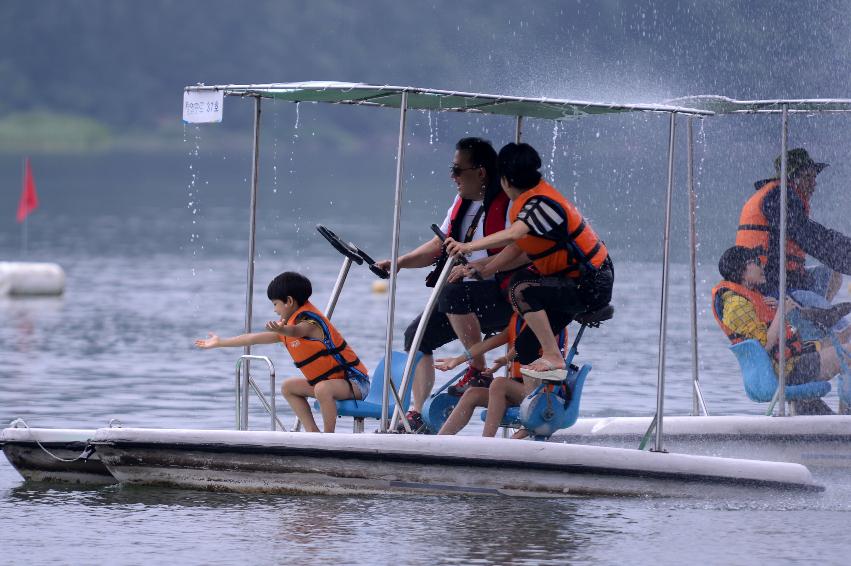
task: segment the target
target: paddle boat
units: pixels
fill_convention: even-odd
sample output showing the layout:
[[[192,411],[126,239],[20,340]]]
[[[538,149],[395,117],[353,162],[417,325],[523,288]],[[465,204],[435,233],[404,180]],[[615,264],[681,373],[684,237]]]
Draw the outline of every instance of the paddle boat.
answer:
[[[820,468],[851,470],[851,415],[796,415],[796,403],[801,400],[818,400],[832,390],[829,382],[818,382],[801,385],[786,385],[784,373],[776,374],[764,349],[752,339],[729,347],[740,367],[744,392],[753,402],[769,404],[765,416],[710,416],[700,387],[698,356],[696,271],[696,193],[694,188],[692,119],[688,119],[687,139],[688,163],[687,180],[689,196],[690,302],[693,409],[689,416],[666,416],[664,435],[667,445],[676,450],[694,454],[706,454],[796,462]],[[786,156],[789,114],[812,116],[822,113],[851,113],[851,99],[736,100],[720,96],[697,96],[677,99],[669,103],[712,111],[714,116],[748,114],[765,116],[780,115],[780,154]],[[553,436],[552,441],[613,446],[644,446],[656,425],[656,417],[614,417],[601,419],[579,419],[573,427],[560,431]],[[781,216],[785,216],[786,197],[786,159],[781,161]],[[780,245],[780,286],[785,286],[785,246]],[[840,376],[837,380],[841,389],[848,387],[851,376]],[[781,225],[780,243],[785,241],[785,225]],[[778,307],[784,317],[785,304]],[[663,300],[663,322],[666,315]]]
[[[261,105],[263,99],[388,107],[400,110],[385,350],[381,387],[380,410],[375,405],[355,418],[378,418],[380,434],[332,435],[286,432],[275,412],[274,368],[268,359],[272,396],[266,401],[245,363],[238,364],[236,383],[236,431],[105,428],[81,432],[112,476],[122,483],[255,492],[345,493],[446,492],[559,496],[575,494],[646,495],[693,495],[695,483],[725,490],[765,488],[820,490],[807,469],[799,464],[668,453],[663,444],[664,390],[669,256],[675,129],[678,116],[692,117],[713,116],[714,110],[662,104],[616,104],[469,93],[429,89],[330,82],[309,82],[250,85],[189,86],[184,91],[184,120],[197,123],[221,121],[225,95],[254,101],[254,126],[250,205],[250,229],[245,328],[251,330],[254,265],[254,227],[258,172]],[[619,112],[644,112],[667,116],[669,129],[657,397],[654,447],[648,452],[632,448],[567,445],[561,442],[522,442],[512,440],[385,434],[401,422],[407,427],[404,415],[415,359],[392,351],[401,210],[406,118],[410,109],[512,116],[516,121],[516,138],[519,142],[524,118],[557,120]],[[247,431],[249,392],[253,389],[270,415],[270,432]],[[434,305],[434,300],[453,263],[448,261],[425,310],[424,322]],[[344,263],[326,314],[330,314],[351,263]],[[3,430],[4,449],[20,443],[21,429]],[[241,360],[264,360],[247,349]],[[419,328],[411,351],[417,350],[423,327]],[[737,435],[731,426],[722,433],[729,440]],[[579,418],[570,430],[580,430],[584,420]],[[703,423],[713,417],[688,417]]]
[[[116,483],[115,479],[91,447],[89,441],[94,435],[95,430],[30,428],[22,419],[16,419],[9,427],[0,432],[0,445],[4,454],[12,465],[26,480],[33,481],[60,482],[95,485]]]

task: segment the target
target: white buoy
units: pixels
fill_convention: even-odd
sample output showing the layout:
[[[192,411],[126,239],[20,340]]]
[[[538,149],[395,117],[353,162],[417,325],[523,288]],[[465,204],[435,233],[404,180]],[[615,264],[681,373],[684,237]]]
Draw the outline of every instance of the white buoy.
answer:
[[[65,282],[65,272],[58,264],[52,263],[18,262],[0,262],[0,296],[5,295],[59,295],[64,292]]]

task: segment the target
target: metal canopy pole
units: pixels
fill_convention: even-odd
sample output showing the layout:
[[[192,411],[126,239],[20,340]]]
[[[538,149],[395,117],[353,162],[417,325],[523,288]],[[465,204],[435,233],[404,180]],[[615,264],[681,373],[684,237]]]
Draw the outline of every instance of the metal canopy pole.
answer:
[[[394,207],[393,236],[391,253],[390,288],[388,304],[385,351],[385,359],[380,432],[384,433],[388,432],[389,388],[392,375],[392,350],[398,263],[399,242],[400,238],[401,194],[403,177],[404,143],[408,98],[408,92],[404,90],[401,94],[399,132],[397,150],[397,159]]]
[[[690,256],[690,280],[692,365],[693,399],[692,415],[700,415],[701,407],[704,414],[708,414],[703,398],[699,382],[698,349],[697,314],[696,266],[697,262],[696,207],[697,198],[694,186],[694,172],[693,117],[689,116],[687,123],[687,183],[689,198],[689,234]]]
[[[261,109],[261,96],[255,96],[255,106],[253,130],[253,148],[250,199],[249,234],[249,241],[245,317],[245,333],[251,333],[252,321],[254,272],[256,228],[256,206],[259,170],[259,140]],[[243,423],[247,430],[248,402],[248,386],[241,390],[242,399]],[[245,361],[245,384],[250,380],[250,360]],[[247,356],[251,354],[251,346],[246,345],[243,354]]]
[[[669,260],[672,198],[673,190],[674,146],[675,136],[676,113],[672,112],[670,116],[668,155],[668,172],[663,245],[663,266],[660,323],[659,340],[657,391],[656,428],[655,446],[652,451],[659,452],[664,452],[662,441],[665,370],[665,355],[667,324],[667,316],[669,277]]]
[[[446,261],[424,309],[412,341],[409,352],[418,352],[429,321],[442,291],[456,262],[455,258],[449,257]],[[410,427],[402,412],[401,393],[407,391],[408,381],[413,378],[411,375],[416,354],[407,357],[396,405],[390,424],[391,430],[395,430],[401,417],[405,425],[407,431]]]
[[[786,382],[785,367],[786,329],[785,315],[786,279],[787,274],[786,257],[787,209],[787,152],[788,104],[783,104],[782,109],[781,148],[780,213],[779,238],[779,278],[778,301],[778,311],[781,323],[779,334],[778,366],[778,384],[779,392],[778,396],[779,416],[785,416],[785,386]]]
[[[350,258],[346,257],[342,265],[325,310],[325,315],[329,320],[332,316],[334,311],[343,286],[345,282],[351,266],[353,262]]]

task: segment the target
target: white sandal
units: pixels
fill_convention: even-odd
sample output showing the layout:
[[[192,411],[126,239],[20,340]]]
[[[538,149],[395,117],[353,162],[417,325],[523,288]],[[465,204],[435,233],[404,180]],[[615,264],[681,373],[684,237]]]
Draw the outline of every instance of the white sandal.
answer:
[[[522,375],[535,379],[542,380],[560,382],[565,380],[567,376],[567,370],[557,368],[540,371],[525,368],[521,368],[520,371]]]

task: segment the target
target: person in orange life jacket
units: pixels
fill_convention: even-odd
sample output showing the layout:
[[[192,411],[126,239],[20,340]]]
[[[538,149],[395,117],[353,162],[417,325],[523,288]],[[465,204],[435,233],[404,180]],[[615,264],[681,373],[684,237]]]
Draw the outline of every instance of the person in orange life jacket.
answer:
[[[495,378],[489,388],[473,387],[465,391],[458,403],[438,433],[440,435],[455,435],[468,424],[476,407],[488,407],[488,413],[482,436],[487,437],[495,436],[508,406],[518,405],[532,390],[540,382],[530,378],[524,378],[520,372],[520,366],[531,362],[540,355],[541,349],[536,337],[522,318],[517,313],[513,313],[508,326],[501,332],[473,346],[470,351],[475,354],[483,353],[508,343],[509,349],[506,355],[496,359],[492,367],[484,371],[492,376],[500,367],[509,366],[509,378]],[[436,360],[435,367],[443,371],[451,370],[465,361],[465,356]],[[553,320],[553,332],[562,351],[566,340],[566,324]],[[528,435],[525,431],[518,431],[513,438],[523,438]]]
[[[500,282],[508,280],[502,273],[492,274],[482,280],[475,280],[471,274],[455,267],[438,299],[437,307],[429,319],[419,350],[425,355],[415,369],[412,393],[412,407],[407,416],[415,430],[425,430],[420,412],[434,385],[433,351],[459,338],[466,351],[481,341],[481,332],[494,333],[505,328],[512,310],[500,289]],[[449,174],[458,189],[441,227],[442,231],[461,241],[476,240],[486,235],[505,228],[509,201],[500,188],[496,165],[496,153],[489,142],[480,138],[462,138],[457,144]],[[399,269],[418,268],[438,264],[428,279],[436,279],[446,257],[439,238],[435,237],[398,258]],[[460,396],[471,385],[486,386],[490,377],[480,373],[486,366],[483,355],[471,356],[467,374],[449,392]],[[411,322],[405,333],[405,350],[409,352],[421,315]],[[500,250],[490,249],[472,258],[477,266],[482,266]],[[377,264],[386,269],[390,269],[390,259]],[[518,265],[506,265],[502,271],[506,271]]]
[[[513,276],[510,285],[510,297],[514,310],[522,315],[542,346],[542,355],[521,371],[531,377],[564,377],[565,361],[550,330],[550,319],[557,315],[567,315],[569,320],[576,314],[599,309],[610,303],[614,278],[613,265],[605,245],[571,202],[544,180],[539,172],[541,161],[537,151],[527,144],[509,143],[500,150],[498,160],[502,188],[513,202],[510,211],[511,227],[467,244],[452,239],[445,244],[449,254],[465,254],[492,246],[506,246],[504,250],[481,270],[482,275],[488,275],[503,264],[525,254],[533,263],[535,270],[522,270]]]
[[[195,342],[196,346],[203,349],[281,343],[286,347],[303,376],[287,378],[282,385],[282,393],[307,432],[319,432],[306,398],[313,397],[319,401],[325,432],[334,432],[337,416],[336,400],[363,399],[368,393],[370,384],[368,370],[329,320],[308,300],[312,293],[311,283],[305,276],[293,272],[285,272],[272,279],[266,293],[280,319],[266,323],[266,332],[250,333],[224,339],[210,332],[208,339],[200,339]]]
[[[787,324],[781,325],[776,299],[762,294],[760,289],[767,281],[760,257],[760,250],[735,245],[724,252],[719,262],[719,271],[724,279],[712,290],[713,304],[713,313],[719,325],[733,344],[749,339],[757,339],[771,356],[776,372],[779,368],[778,361],[781,326],[785,326],[786,342],[786,379],[788,384],[798,384],[819,380],[829,380],[840,372],[840,364],[835,348],[830,344],[803,343],[794,328]],[[792,298],[787,296],[785,309],[787,314],[799,307]]]
[[[825,227],[810,218],[810,201],[816,189],[816,176],[829,165],[815,162],[804,148],[796,148],[788,151],[787,158],[788,197],[787,202],[787,290],[808,290],[818,294],[830,301],[840,287],[842,278],[841,273],[851,274],[851,239],[839,232]],[[762,249],[761,259],[765,265],[766,282],[762,288],[763,293],[778,297],[779,276],[780,181],[781,156],[775,159],[776,177],[755,183],[756,192],[746,201],[741,213],[735,243],[739,246]],[[825,265],[812,268],[804,268],[807,253]]]

